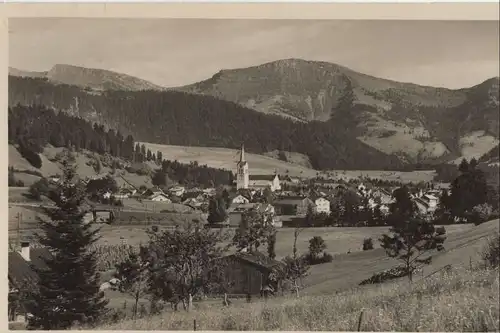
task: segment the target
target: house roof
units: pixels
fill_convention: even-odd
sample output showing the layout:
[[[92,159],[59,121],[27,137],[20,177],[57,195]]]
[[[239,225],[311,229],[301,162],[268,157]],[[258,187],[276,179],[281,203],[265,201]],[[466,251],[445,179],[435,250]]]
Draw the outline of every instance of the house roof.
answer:
[[[38,280],[38,276],[33,267],[40,269],[47,267],[44,260],[50,258],[51,254],[47,248],[32,248],[30,251],[30,257],[31,261],[27,262],[18,252],[9,252],[8,257],[8,278],[10,282],[17,286],[19,286],[25,282],[37,284]]]
[[[249,180],[258,181],[258,180],[265,181],[270,181],[274,180],[274,178],[278,175],[274,175],[274,174],[272,175],[249,175]]]
[[[183,198],[188,199],[193,198],[197,198],[202,195],[204,194],[204,192],[200,190],[201,191],[195,191],[185,192],[183,196]]]
[[[314,195],[316,196],[312,196],[310,199],[315,202],[317,200],[322,199],[328,201],[329,201],[325,196],[319,195]]]
[[[246,203],[244,204],[232,204],[227,211],[228,213],[232,213],[243,212],[253,208],[257,208],[257,204],[255,203]]]
[[[165,194],[161,192],[160,193],[156,192],[149,196],[149,198],[153,198],[157,197],[162,196],[168,199],[169,197]]]
[[[286,198],[282,198],[274,202],[275,205],[297,205],[304,201],[305,200],[309,198],[305,197],[288,197]]]
[[[437,200],[439,199],[435,196],[431,194],[427,194],[423,196],[430,200]]]
[[[266,255],[260,252],[254,252],[250,253],[246,252],[240,252],[229,256],[233,256],[233,257],[238,259],[252,264],[258,266],[268,269],[271,269],[281,264],[279,261],[270,258]]]

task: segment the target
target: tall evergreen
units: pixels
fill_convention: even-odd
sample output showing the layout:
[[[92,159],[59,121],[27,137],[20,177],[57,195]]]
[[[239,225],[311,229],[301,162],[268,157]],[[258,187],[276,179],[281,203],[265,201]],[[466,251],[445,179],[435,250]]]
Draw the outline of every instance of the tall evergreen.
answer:
[[[477,167],[477,161],[473,158],[468,164],[466,160],[462,161],[459,167],[460,174],[453,182],[451,188],[451,195],[450,200],[452,205],[451,209],[454,216],[461,217],[467,217],[475,206],[486,203],[488,199],[488,188],[484,172]]]
[[[86,212],[83,207],[85,200],[85,189],[82,183],[76,180],[76,170],[69,152],[63,162],[63,182],[56,188],[49,193],[49,197],[54,203],[55,207],[44,208],[45,214],[49,216],[50,221],[40,219],[41,234],[37,235],[38,241],[50,251],[52,255],[45,260],[47,267],[36,269],[40,279],[38,286],[27,305],[28,312],[32,315],[29,319],[28,327],[33,329],[56,330],[66,329],[77,323],[91,325],[97,322],[100,317],[106,313],[106,306],[108,302],[99,288],[99,277],[96,264],[96,252],[88,249],[99,239],[99,230],[89,223],[85,223],[83,218]]]

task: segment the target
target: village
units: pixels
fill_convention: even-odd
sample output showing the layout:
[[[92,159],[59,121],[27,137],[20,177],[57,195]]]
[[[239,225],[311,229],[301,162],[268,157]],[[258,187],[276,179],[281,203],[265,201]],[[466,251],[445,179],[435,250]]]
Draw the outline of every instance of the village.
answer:
[[[274,227],[293,227],[301,224],[308,214],[313,214],[324,219],[331,217],[329,226],[370,226],[367,220],[358,220],[350,224],[335,220],[340,210],[345,209],[339,205],[339,200],[348,192],[355,195],[351,198],[358,211],[378,211],[385,217],[389,212],[389,205],[394,201],[392,192],[403,184],[397,182],[378,184],[367,179],[349,179],[340,177],[333,179],[322,176],[311,178],[291,177],[285,174],[251,174],[249,164],[245,159],[244,145],[240,151],[240,157],[236,164],[236,179],[233,185],[221,186],[217,188],[190,188],[180,185],[175,185],[165,190],[156,186],[139,189],[129,185],[121,187],[114,193],[107,191],[100,192],[101,202],[121,202],[121,207],[106,208],[106,205],[96,205],[86,216],[87,222],[112,222],[120,210],[141,210],[140,205],[152,207],[153,212],[161,215],[162,207],[172,207],[173,211],[193,213],[197,212],[206,221],[209,214],[209,202],[218,196],[224,196],[226,215],[224,220],[218,221],[215,225],[235,228],[240,225],[243,215],[250,210],[254,209],[271,215]],[[427,216],[431,221],[439,203],[439,199],[445,189],[449,194],[448,184],[434,183],[427,184],[406,184],[411,189],[411,196],[421,213]],[[48,179],[55,184],[60,180],[56,175]],[[144,222],[137,218],[136,223]],[[91,180],[99,179],[94,176]]]

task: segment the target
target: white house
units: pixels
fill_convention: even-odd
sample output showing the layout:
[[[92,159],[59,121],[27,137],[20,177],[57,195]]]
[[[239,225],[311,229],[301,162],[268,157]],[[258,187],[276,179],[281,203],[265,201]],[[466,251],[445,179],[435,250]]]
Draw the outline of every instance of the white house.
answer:
[[[263,213],[266,218],[271,218],[271,220],[264,222],[269,222],[273,224],[273,225],[277,227],[281,226],[276,216],[274,207],[270,204],[254,203],[249,203],[245,204],[234,204],[228,209],[229,223],[232,226],[239,226],[243,218],[243,216],[248,210],[255,209],[261,213]]]
[[[314,209],[316,213],[323,213],[330,214],[330,201],[323,197],[319,197],[314,200]]]
[[[171,203],[171,200],[163,193],[155,193],[148,197],[148,200],[154,201],[156,202],[160,202]]]
[[[429,209],[430,210],[434,210],[436,209],[439,202],[439,199],[435,196],[431,194],[426,194],[421,198],[427,202]]]
[[[250,200],[244,196],[240,194],[241,195],[238,195],[232,199],[232,204],[246,204],[250,203]]]
[[[170,188],[169,191],[170,194],[180,197],[185,193],[185,188],[181,186],[177,186]]]
[[[132,189],[123,188],[119,190],[118,193],[115,194],[115,198],[118,199],[124,199],[128,198],[133,195],[138,191],[134,189]]]

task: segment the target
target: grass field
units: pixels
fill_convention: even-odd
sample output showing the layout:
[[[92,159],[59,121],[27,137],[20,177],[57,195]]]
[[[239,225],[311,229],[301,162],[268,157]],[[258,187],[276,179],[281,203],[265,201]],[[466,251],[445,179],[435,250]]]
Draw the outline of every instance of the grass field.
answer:
[[[139,144],[143,144],[152,151],[161,151],[164,159],[171,160],[176,160],[182,163],[189,163],[196,160],[200,165],[206,165],[212,167],[226,169],[235,171],[237,162],[239,158],[239,151],[234,149],[207,147],[193,147],[165,145],[142,142]],[[256,154],[245,153],[245,157],[249,164],[249,170],[250,174],[272,174],[275,170],[284,175],[288,169],[289,175],[293,176],[314,177],[318,171],[295,164],[289,163],[265,156]]]
[[[381,249],[337,256],[332,263],[314,266],[306,280],[307,287],[299,298],[284,296],[270,299],[266,302],[258,300],[248,304],[236,301],[231,307],[222,308],[220,303],[196,303],[193,312],[166,312],[161,315],[141,319],[100,326],[99,330],[192,330],[195,318],[198,330],[290,330],[357,331],[361,311],[363,311],[361,331],[499,331],[499,280],[498,269],[490,271],[476,268],[480,265],[480,253],[489,237],[498,232],[498,219],[481,225],[451,232],[445,244],[446,251],[436,255],[432,264],[424,269],[422,276],[416,276],[411,288],[406,278],[380,285],[356,286],[360,281],[374,273],[392,266],[396,262],[386,259]],[[451,271],[438,270],[448,264],[452,265]]]
[[[326,172],[336,178],[340,177],[350,179],[354,179],[363,177],[367,177],[375,179],[379,179],[389,181],[396,181],[405,183],[409,183],[428,182],[432,181],[436,173],[434,170],[414,171],[410,172],[394,171],[372,170],[334,170]]]
[[[198,161],[199,164],[205,164],[212,167],[235,170],[236,163],[239,157],[239,151],[234,149],[206,147],[192,147],[164,145],[140,142],[153,151],[161,151],[164,158],[178,161],[184,163],[188,163],[192,161]],[[328,170],[330,171],[318,172],[323,175],[327,175],[337,178],[343,178],[347,180],[354,178],[365,177],[406,182],[410,182],[431,181],[435,175],[435,171],[418,171],[410,172],[367,170]],[[290,176],[314,177],[318,174],[317,170],[304,167],[300,165],[285,162],[266,156],[246,153],[245,155],[249,165],[249,170],[250,174],[266,174],[273,173],[275,169],[280,173],[285,174],[288,169]]]
[[[363,314],[360,327],[360,331],[457,331],[499,331],[499,308],[498,297],[499,287],[498,270],[469,272],[462,269],[446,275],[436,275],[410,289],[406,280],[377,287],[367,287],[332,295],[294,298],[290,297],[281,297],[264,302],[260,301],[249,304],[236,304],[226,309],[216,303],[211,306],[203,306],[190,312],[167,313],[143,319],[123,321],[115,324],[98,326],[98,330],[192,330],[195,318],[198,330],[229,330],[233,331],[246,330],[262,331],[273,330],[298,331],[357,331],[361,310]]]

